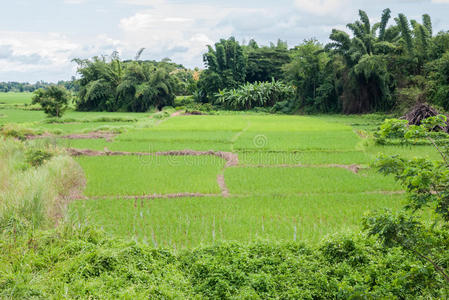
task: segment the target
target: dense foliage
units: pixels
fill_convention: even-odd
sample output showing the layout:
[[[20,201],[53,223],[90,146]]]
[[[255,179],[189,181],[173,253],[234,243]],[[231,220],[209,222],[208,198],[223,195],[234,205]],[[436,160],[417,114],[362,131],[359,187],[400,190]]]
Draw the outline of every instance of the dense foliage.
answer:
[[[211,102],[214,98],[217,92],[225,88],[236,88],[240,85],[245,83],[247,67],[247,56],[245,55],[243,47],[232,37],[227,40],[223,39],[216,43],[214,47],[208,45],[208,52],[204,54],[203,59],[207,69],[201,73],[198,84],[198,90],[197,97],[200,102]]]
[[[146,299],[309,299],[391,298],[407,299],[424,298],[443,298],[447,295],[443,284],[432,270],[431,266],[409,256],[398,248],[384,250],[373,242],[358,238],[336,237],[322,243],[320,247],[313,249],[300,244],[286,243],[259,242],[247,245],[228,243],[186,251],[175,252],[111,238],[91,228],[65,225],[58,229],[44,232],[36,231],[25,234],[3,233],[0,248],[4,256],[0,263],[0,296],[8,298],[86,298],[109,299],[123,298]]]
[[[167,61],[158,62],[150,61],[121,61],[117,54],[113,54],[110,59],[95,57],[90,60],[85,60],[75,59],[79,66],[78,71],[81,77],[77,82],[79,89],[77,104],[77,109],[85,111],[119,111],[144,112],[152,108],[162,109],[165,106],[170,106],[174,104],[175,92],[182,94],[186,94],[194,83],[193,74],[187,72],[180,66]]]
[[[247,58],[247,68],[245,80],[250,83],[261,82],[265,82],[273,80],[283,80],[285,76],[283,70],[282,71],[283,66],[291,61],[291,56],[289,52],[287,44],[279,40],[276,45],[272,44],[269,46],[259,46],[253,39],[244,48]]]
[[[384,9],[379,22],[371,24],[370,19],[364,11],[359,11],[359,19],[347,25],[350,33],[334,29],[330,35],[331,42],[324,46],[314,40],[307,40],[288,51],[286,43],[279,42],[268,47],[260,47],[253,39],[246,45],[241,45],[233,38],[219,42],[204,55],[206,70],[202,73],[198,87],[198,100],[214,103],[218,92],[225,89],[237,89],[239,85],[258,82],[268,82],[273,79],[289,82],[296,87],[297,104],[306,112],[360,113],[397,110],[401,112],[408,109],[417,103],[428,101],[449,110],[448,66],[449,32],[441,32],[434,36],[430,15],[423,15],[421,24],[415,20],[409,21],[405,15],[399,14],[394,20],[394,24],[390,24],[391,14],[390,9]]]

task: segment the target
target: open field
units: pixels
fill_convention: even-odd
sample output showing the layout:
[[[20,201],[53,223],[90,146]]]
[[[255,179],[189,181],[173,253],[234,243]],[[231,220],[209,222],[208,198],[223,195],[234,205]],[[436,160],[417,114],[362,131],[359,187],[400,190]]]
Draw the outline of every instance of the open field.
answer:
[[[93,224],[114,235],[136,239],[159,246],[179,248],[188,248],[223,240],[252,241],[257,239],[318,242],[325,236],[336,232],[357,230],[364,212],[382,208],[398,209],[405,196],[393,178],[380,175],[369,167],[380,153],[436,158],[438,154],[433,148],[426,146],[405,147],[374,145],[367,137],[382,120],[382,116],[294,116],[223,113],[209,116],[180,115],[155,119],[154,114],[108,113],[86,113],[69,111],[61,122],[49,122],[42,112],[0,108],[0,123],[18,122],[27,127],[60,134],[43,138],[39,142],[56,144],[64,147],[96,151],[81,151],[76,159],[86,173],[87,183],[83,198],[70,204],[70,213],[81,223]],[[112,132],[104,137],[90,134],[91,131]],[[210,153],[206,151],[223,151]]]
[[[14,92],[11,92],[7,93],[0,93],[0,106],[3,105],[23,105],[27,104],[27,105],[31,104],[33,94],[24,92],[22,93]]]

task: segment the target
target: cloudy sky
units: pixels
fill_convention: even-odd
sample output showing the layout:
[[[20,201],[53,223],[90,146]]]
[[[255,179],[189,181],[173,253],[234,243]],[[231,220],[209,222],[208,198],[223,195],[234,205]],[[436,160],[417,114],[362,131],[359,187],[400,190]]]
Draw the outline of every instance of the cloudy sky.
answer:
[[[145,47],[142,59],[161,59],[166,57],[190,67],[202,67],[201,55],[205,50],[205,46],[223,37],[235,36],[239,41],[247,41],[254,37],[261,45],[279,39],[285,40],[292,46],[308,38],[314,37],[325,43],[332,28],[344,29],[346,24],[357,18],[357,12],[359,8],[366,10],[373,22],[378,20],[383,9],[387,7],[391,8],[395,16],[402,11],[410,18],[420,19],[423,13],[429,13],[433,19],[434,31],[449,30],[449,0],[400,0],[390,1],[378,0],[372,1],[348,0],[169,0],[15,0],[2,2],[2,15],[0,19],[0,81],[25,81],[34,82],[38,80],[52,81],[65,80],[76,74],[76,65],[70,61],[76,57],[87,58],[97,55],[110,54],[116,49],[124,59],[132,58],[140,48]]]

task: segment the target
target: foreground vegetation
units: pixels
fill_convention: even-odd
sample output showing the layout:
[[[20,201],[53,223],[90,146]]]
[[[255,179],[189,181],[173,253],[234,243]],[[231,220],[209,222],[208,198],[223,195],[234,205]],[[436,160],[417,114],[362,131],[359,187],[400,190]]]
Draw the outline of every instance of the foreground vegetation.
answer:
[[[91,228],[79,229],[66,225],[49,232],[31,232],[25,235],[3,235],[0,247],[4,257],[0,262],[0,296],[8,298],[148,298],[156,299],[179,298],[187,299],[208,298],[253,298],[257,299],[276,298],[299,298],[304,299],[366,297],[381,298],[415,298],[421,296],[431,298],[446,297],[447,293],[432,268],[396,249],[385,251],[370,240],[366,240],[361,237],[336,237],[322,243],[317,249],[296,243],[257,242],[247,245],[228,243],[189,251],[171,252],[143,245],[110,238]]]

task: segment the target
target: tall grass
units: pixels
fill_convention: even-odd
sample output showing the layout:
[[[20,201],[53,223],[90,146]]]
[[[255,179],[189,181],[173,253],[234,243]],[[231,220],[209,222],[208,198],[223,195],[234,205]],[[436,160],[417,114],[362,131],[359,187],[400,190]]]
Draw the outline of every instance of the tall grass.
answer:
[[[76,162],[69,157],[53,149],[55,156],[39,167],[34,167],[26,161],[28,150],[43,146],[36,144],[26,145],[16,140],[0,138],[0,231],[16,231],[29,226],[33,228],[43,227],[55,223],[63,214],[67,202],[77,194],[85,183],[83,171]]]

